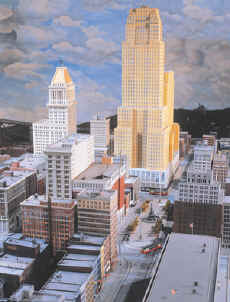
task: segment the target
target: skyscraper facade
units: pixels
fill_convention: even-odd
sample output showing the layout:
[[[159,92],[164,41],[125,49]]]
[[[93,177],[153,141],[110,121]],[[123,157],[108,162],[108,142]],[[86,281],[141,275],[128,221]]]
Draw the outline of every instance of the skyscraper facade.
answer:
[[[76,132],[76,111],[75,90],[75,86],[71,78],[67,68],[63,66],[64,67],[57,67],[49,88],[49,101],[47,106],[48,108],[48,118],[35,123],[33,123],[33,140],[34,154],[38,154],[43,153],[47,146],[55,143],[64,137],[69,136]]]
[[[136,9],[131,9],[127,19],[125,39],[122,46],[122,105],[118,110],[118,125],[115,131],[115,154],[126,156],[131,175],[139,176],[141,180],[142,186],[153,187],[167,187],[179,159],[179,125],[173,122],[174,118],[174,72],[165,72],[165,44],[162,37],[162,25],[158,9],[143,6]]]

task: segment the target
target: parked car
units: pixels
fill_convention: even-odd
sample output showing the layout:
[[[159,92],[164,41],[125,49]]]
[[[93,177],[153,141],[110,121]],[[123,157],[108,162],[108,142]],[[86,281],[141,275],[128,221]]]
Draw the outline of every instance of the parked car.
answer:
[[[132,207],[135,207],[136,205],[136,201],[132,200],[131,200],[129,204],[131,208]]]

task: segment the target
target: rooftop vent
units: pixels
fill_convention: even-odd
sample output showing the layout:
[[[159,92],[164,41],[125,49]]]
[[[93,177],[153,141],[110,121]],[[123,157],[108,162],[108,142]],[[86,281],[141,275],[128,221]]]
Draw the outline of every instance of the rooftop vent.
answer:
[[[203,245],[204,249],[206,247],[206,243],[204,243]]]
[[[196,294],[197,292],[195,288],[193,288],[192,293],[192,294]]]
[[[205,253],[205,248],[202,248],[201,253]]]
[[[194,284],[195,287],[199,286],[198,285],[198,281],[195,281]]]

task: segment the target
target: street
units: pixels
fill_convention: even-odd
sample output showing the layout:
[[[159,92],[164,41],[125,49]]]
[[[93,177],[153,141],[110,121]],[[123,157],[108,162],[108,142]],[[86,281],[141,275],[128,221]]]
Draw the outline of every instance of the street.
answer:
[[[147,193],[140,193],[138,202],[136,206],[132,208],[130,208],[128,213],[119,229],[118,250],[119,253],[118,258],[118,262],[113,272],[110,273],[104,283],[101,291],[97,297],[95,302],[124,302],[132,283],[144,279],[149,278],[158,253],[154,256],[150,256],[141,254],[142,248],[152,243],[154,239],[152,227],[153,227],[154,223],[146,222],[142,220],[148,216],[150,208],[144,213],[137,215],[136,210],[141,207],[141,206],[145,200],[151,200],[152,208],[155,212],[160,211],[159,202],[159,197],[153,196]],[[131,233],[128,241],[124,241],[123,239],[127,226],[138,216],[139,218],[139,223],[135,231]]]

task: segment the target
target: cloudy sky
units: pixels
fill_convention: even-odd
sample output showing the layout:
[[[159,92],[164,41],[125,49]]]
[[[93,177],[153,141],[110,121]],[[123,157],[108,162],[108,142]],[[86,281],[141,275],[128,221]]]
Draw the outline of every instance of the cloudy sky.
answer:
[[[69,69],[76,87],[78,106],[78,121],[87,121],[97,112],[102,112],[107,115],[114,114],[121,101],[121,43],[124,37],[124,27],[129,8],[136,7],[143,4],[159,8],[162,18],[167,51],[167,69],[174,70],[175,74],[175,107],[193,108],[203,103],[208,109],[230,107],[230,0],[224,0],[89,0],[0,0],[0,100],[1,106],[0,117],[22,120],[34,121],[46,117],[46,107],[49,84],[56,67],[62,59]]]

